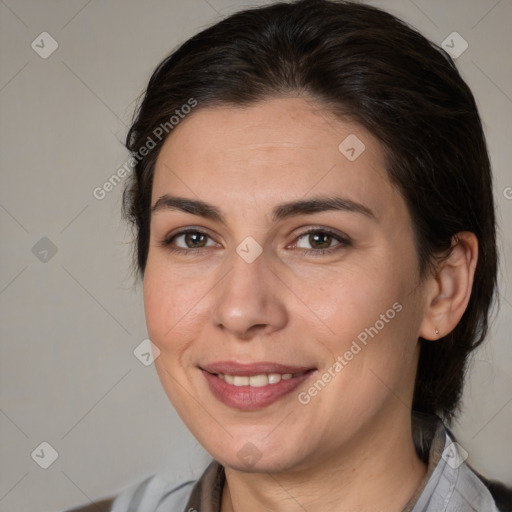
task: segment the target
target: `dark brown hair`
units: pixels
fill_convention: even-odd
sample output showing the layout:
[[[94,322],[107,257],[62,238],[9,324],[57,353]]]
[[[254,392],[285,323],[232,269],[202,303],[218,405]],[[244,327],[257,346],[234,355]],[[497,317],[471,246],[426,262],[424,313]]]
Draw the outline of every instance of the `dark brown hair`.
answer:
[[[172,132],[169,120],[184,112],[183,106],[196,102],[198,108],[215,105],[245,105],[280,95],[300,95],[323,103],[335,114],[360,123],[380,141],[385,152],[388,176],[405,198],[413,223],[420,275],[425,276],[438,256],[449,250],[456,234],[463,231],[474,232],[479,242],[479,255],[471,298],[462,319],[452,332],[435,342],[420,339],[422,345],[412,408],[423,412],[440,414],[448,421],[453,417],[460,400],[468,356],[483,340],[487,332],[489,311],[495,294],[497,265],[495,217],[490,164],[481,122],[473,95],[447,54],[408,25],[390,14],[370,6],[348,1],[303,0],[293,3],[279,3],[239,12],[204,30],[185,42],[162,62],[153,73],[126,139],[126,145],[134,157],[134,171],[124,191],[123,215],[134,225],[136,233],[136,266],[143,277],[147,258],[150,227],[150,206],[154,166],[165,137],[155,137],[159,127],[167,126],[166,134]],[[141,156],[150,139],[155,147]]]

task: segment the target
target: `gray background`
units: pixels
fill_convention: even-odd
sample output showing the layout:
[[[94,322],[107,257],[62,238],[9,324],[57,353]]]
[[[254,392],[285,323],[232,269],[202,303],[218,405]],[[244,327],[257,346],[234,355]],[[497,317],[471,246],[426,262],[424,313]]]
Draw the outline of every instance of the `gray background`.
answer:
[[[177,475],[198,475],[208,459],[204,451],[187,432],[162,391],[153,366],[144,366],[132,353],[146,336],[140,285],[135,287],[129,271],[130,234],[120,219],[120,185],[99,201],[92,195],[128,158],[122,144],[137,96],[142,92],[152,70],[173,47],[200,29],[241,7],[259,4],[228,0],[155,0],[151,2],[111,0],[0,0],[1,32],[0,124],[2,170],[0,208],[3,262],[0,279],[2,345],[1,360],[1,398],[0,511],[55,511],[114,493],[169,464]],[[470,44],[467,50],[455,61],[476,96],[485,127],[495,174],[495,192],[501,229],[501,306],[486,346],[477,353],[464,398],[467,408],[453,429],[475,465],[489,476],[509,481],[512,470],[509,429],[512,422],[512,375],[510,266],[512,255],[512,191],[510,127],[512,123],[512,75],[510,65],[512,2],[508,0],[386,0],[370,2],[402,17],[439,45],[455,30]],[[46,470],[37,465],[50,457],[48,449],[33,458],[31,454],[45,440],[58,452],[58,459]],[[51,43],[38,37],[45,30],[58,42],[58,49],[44,60],[31,46],[33,40],[47,52]]]

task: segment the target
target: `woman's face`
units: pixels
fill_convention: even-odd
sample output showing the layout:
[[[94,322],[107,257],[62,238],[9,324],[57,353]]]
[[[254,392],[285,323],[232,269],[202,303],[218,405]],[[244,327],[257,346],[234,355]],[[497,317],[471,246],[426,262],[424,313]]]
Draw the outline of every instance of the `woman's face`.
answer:
[[[266,100],[246,108],[224,107],[197,109],[177,126],[163,146],[156,164],[153,188],[150,245],[144,280],[145,308],[149,337],[161,352],[155,363],[164,389],[188,428],[213,457],[230,468],[257,471],[278,471],[306,468],[365,446],[374,451],[380,435],[410,423],[410,407],[418,354],[417,342],[427,303],[425,288],[420,282],[411,221],[403,199],[386,176],[383,151],[376,139],[355,123],[338,121],[317,103],[297,98]]]

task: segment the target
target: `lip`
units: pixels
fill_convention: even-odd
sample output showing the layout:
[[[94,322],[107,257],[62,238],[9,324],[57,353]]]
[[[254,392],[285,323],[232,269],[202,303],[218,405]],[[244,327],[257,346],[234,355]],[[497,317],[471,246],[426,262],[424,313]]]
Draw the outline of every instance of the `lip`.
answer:
[[[216,398],[229,407],[242,410],[256,410],[269,406],[294,391],[299,385],[310,377],[317,369],[310,367],[292,366],[268,362],[263,362],[244,364],[228,361],[221,361],[200,367],[212,393]],[[261,387],[237,386],[229,384],[216,375],[223,374],[243,376],[253,376],[261,374],[280,373],[300,374],[289,379]]]
[[[229,361],[221,361],[201,366],[202,369],[212,374],[223,374],[245,376],[252,376],[262,374],[278,373],[282,374],[291,373],[291,374],[300,373],[315,369],[312,367],[292,366],[269,362],[259,362],[246,364]]]

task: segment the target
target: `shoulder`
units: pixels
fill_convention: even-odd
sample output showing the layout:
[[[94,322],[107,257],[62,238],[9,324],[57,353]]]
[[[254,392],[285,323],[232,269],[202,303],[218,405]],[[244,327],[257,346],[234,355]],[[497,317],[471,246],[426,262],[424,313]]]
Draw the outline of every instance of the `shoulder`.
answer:
[[[103,500],[94,502],[89,504],[70,509],[63,512],[110,512],[112,508],[112,505],[114,501],[115,497],[111,497]]]
[[[477,512],[512,512],[511,501],[512,492],[511,488],[498,482],[488,480],[474,470],[466,461],[468,454],[457,442],[452,432],[445,426],[440,418],[436,416],[417,413],[413,416],[413,430],[415,445],[418,453],[423,460],[428,463],[428,470],[424,486],[410,511],[415,512],[447,512],[463,510],[471,510]]]
[[[473,511],[492,512],[512,512],[511,501],[512,492],[510,488],[498,482],[488,480],[472,468],[465,459],[467,455],[454,439],[448,430],[447,435],[447,441],[440,466],[444,467],[442,474],[443,483],[439,482],[439,487],[445,487],[447,502],[457,510],[464,510],[469,507]]]
[[[142,512],[158,512],[160,504],[164,501],[169,510],[178,511],[183,510],[187,503],[196,480],[184,480],[173,475],[167,470],[158,473],[148,478],[129,487],[118,495],[92,503],[64,511],[62,512],[129,512],[133,511]]]
[[[167,472],[161,472],[129,488],[116,497],[112,505],[111,512],[129,512],[133,511],[144,512],[159,512],[159,507],[164,501],[169,510],[178,511],[183,510],[189,498],[196,481],[178,479]]]
[[[512,486],[509,486],[499,481],[488,479],[476,471],[472,468],[470,468],[475,476],[486,488],[492,497],[499,512],[512,512]]]

